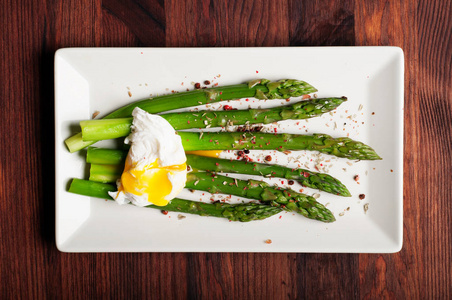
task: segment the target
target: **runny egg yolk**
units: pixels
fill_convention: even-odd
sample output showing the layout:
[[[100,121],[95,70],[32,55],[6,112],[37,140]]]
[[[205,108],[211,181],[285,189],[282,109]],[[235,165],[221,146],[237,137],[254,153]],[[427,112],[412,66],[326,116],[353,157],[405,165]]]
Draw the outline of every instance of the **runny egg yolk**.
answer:
[[[187,151],[184,153],[188,154],[191,154],[208,157],[212,157],[216,158],[219,157],[221,152],[223,152],[223,150],[199,150],[195,151]]]
[[[124,171],[121,177],[121,184],[118,190],[120,192],[130,193],[139,196],[148,195],[148,201],[152,204],[159,206],[165,206],[170,202],[164,198],[172,192],[172,184],[168,176],[170,174],[174,172],[183,171],[187,168],[186,164],[177,165],[162,167],[159,165],[157,160],[150,164],[138,169],[135,162],[131,162],[130,158],[127,158]]]

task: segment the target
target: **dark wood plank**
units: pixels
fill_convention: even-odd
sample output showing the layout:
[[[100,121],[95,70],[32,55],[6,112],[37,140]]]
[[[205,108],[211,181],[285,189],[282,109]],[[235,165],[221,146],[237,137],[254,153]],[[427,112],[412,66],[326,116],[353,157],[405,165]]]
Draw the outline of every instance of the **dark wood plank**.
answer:
[[[354,25],[354,6],[353,1],[295,1],[289,1],[289,22],[290,44],[296,46],[307,46],[353,45],[355,40]],[[297,267],[297,296],[303,299],[308,298],[334,299],[349,298],[355,298],[359,297],[358,255],[354,254],[298,254],[295,260]]]
[[[417,231],[420,225],[418,220],[408,217],[412,215],[420,215],[420,207],[411,201],[404,201],[404,246],[400,253],[393,255],[372,255],[362,254],[359,259],[360,279],[360,294],[362,298],[396,297],[401,298],[420,298],[420,288],[422,279],[418,261],[422,261],[421,254],[417,249],[422,249],[421,244],[422,232]],[[357,2],[355,10],[356,34],[356,45],[392,45],[401,47],[404,51],[406,61],[414,62],[418,50],[417,32],[415,32],[415,18],[409,18],[408,14],[416,14],[415,3],[401,9],[396,3],[369,3]],[[407,69],[405,73],[405,125],[405,142],[405,161],[410,160],[411,164],[405,164],[404,196],[405,200],[418,198],[416,188],[413,184],[413,180],[416,175],[417,164],[412,164],[416,159],[412,150],[418,148],[418,128],[414,123],[417,117],[417,101],[414,93],[417,79],[414,75],[418,66],[412,63],[406,65]],[[402,287],[411,284],[417,288],[407,289]],[[403,20],[411,22],[402,26]]]
[[[405,55],[405,106],[404,221],[404,245],[402,251],[394,255],[360,255],[360,265],[361,297],[366,298],[394,297],[399,298],[450,298],[452,282],[450,274],[451,264],[451,215],[452,207],[451,172],[451,92],[451,72],[449,67],[451,63],[451,4],[446,1],[409,1],[405,2],[390,1],[390,2],[356,2],[356,45],[395,45],[403,48]]]
[[[296,46],[347,46],[354,45],[355,38],[354,31],[354,0],[331,1],[311,0],[302,1],[294,0],[289,0],[289,16],[290,24],[289,28],[290,38],[290,44]]]
[[[418,161],[412,149],[418,149],[418,143],[419,129],[415,124],[418,112],[417,105],[417,99],[415,95],[417,79],[415,73],[418,67],[415,58],[418,52],[417,32],[415,30],[415,18],[409,18],[408,14],[416,14],[415,3],[408,7],[402,8],[393,3],[386,5],[382,3],[364,4],[360,2],[356,4],[356,26],[357,45],[393,45],[403,47],[406,61],[411,61],[411,64],[406,64],[407,68],[405,78],[405,125],[405,142],[405,161],[411,161],[410,165],[405,162],[404,198],[411,201],[404,201],[404,246],[400,253],[393,255],[360,255],[360,276],[361,286],[360,293],[362,298],[390,297],[405,298],[421,298],[422,273],[419,268],[423,260],[419,251],[422,247],[422,232],[418,230],[420,226],[419,219],[413,219],[408,216],[420,215],[422,210],[413,200],[417,198],[418,189],[413,184],[417,176],[417,165]],[[402,25],[404,20],[412,23]],[[408,285],[414,288],[407,289],[403,287]]]
[[[125,41],[134,43],[133,46],[138,46],[157,47],[165,45],[165,14],[163,1],[153,0],[140,0],[132,1],[110,0],[102,0],[102,9],[106,18],[103,24],[103,42],[109,46],[124,46],[122,38],[126,37]]]
[[[451,135],[451,42],[452,22],[450,1],[294,1],[217,1],[197,0],[177,1],[137,0],[133,1],[103,0],[61,1],[5,0],[0,7],[0,24],[2,28],[0,43],[0,117],[2,121],[0,151],[0,298],[147,298],[151,295],[157,298],[293,299],[298,298],[451,298],[451,245],[452,238]],[[404,247],[400,253],[388,255],[356,254],[154,253],[96,254],[66,254],[57,251],[54,244],[53,61],[54,51],[61,47],[110,46],[280,46],[290,45],[394,45],[403,47],[406,61],[405,102],[405,128]]]
[[[357,299],[359,295],[358,266],[358,256],[355,254],[298,254],[296,259],[297,267],[297,284],[298,296],[302,299]]]
[[[102,31],[109,34],[102,34],[102,38],[101,45],[107,47],[134,47],[142,45],[140,41],[137,37],[132,31],[132,30],[113,14],[112,14],[110,10],[104,9],[102,11]]]
[[[39,77],[42,42],[45,31],[44,22],[40,15],[44,11],[36,3],[21,1],[9,1],[0,5],[0,23],[2,27],[1,50],[0,81],[2,86],[0,90],[0,117],[2,121],[0,128],[0,135],[3,141],[0,145],[0,251],[1,273],[0,296],[35,298],[43,294],[45,288],[42,284],[38,287],[33,284],[35,278],[44,278],[44,270],[38,266],[43,266],[44,258],[43,242],[40,235],[40,213],[42,177],[40,173],[42,167],[40,156],[40,139],[43,135],[39,128],[40,116],[40,84]],[[48,101],[53,101],[51,95]],[[49,134],[53,135],[51,128]]]
[[[41,113],[42,120],[39,125],[44,133],[53,129],[53,83],[51,79],[53,75],[53,57],[56,50],[63,47],[91,47],[100,45],[101,31],[100,1],[56,1],[48,1],[45,7],[44,23],[46,27],[46,32],[41,42],[42,46],[42,69],[40,73],[34,75],[35,79],[41,82]],[[81,298],[80,294],[95,295],[94,275],[92,271],[93,265],[92,261],[96,254],[82,254],[73,256],[55,251],[54,236],[54,210],[52,205],[54,192],[53,168],[53,148],[50,142],[50,136],[42,136],[41,159],[43,165],[41,178],[44,178],[42,188],[41,218],[43,222],[42,234],[46,242],[46,247],[44,253],[45,261],[41,267],[45,272],[45,276],[36,279],[35,284],[44,286],[42,297],[55,298],[61,297],[72,298]]]
[[[293,260],[294,255],[280,254],[215,253],[199,254],[194,253],[188,255],[188,269],[191,270],[188,276],[188,295],[189,299],[272,299],[295,298],[297,291],[295,290],[296,284],[296,277],[290,275],[296,273],[296,265]]]
[[[259,1],[218,1],[214,2],[204,1],[188,1],[184,3],[177,1],[166,1],[165,6],[166,10],[166,46],[187,46],[277,46],[288,45],[288,29],[287,7],[285,2],[271,2],[267,5]],[[296,274],[296,264],[286,255],[272,254],[199,254],[188,254],[188,271],[187,275],[188,289],[188,298],[193,299],[201,298],[210,299],[253,299],[260,298],[279,299],[288,297],[294,298],[296,294],[294,277],[288,274]]]
[[[62,279],[73,276],[61,276],[60,254],[56,251],[54,241],[54,203],[53,106],[53,54],[59,46],[85,46],[94,45],[95,33],[89,26],[95,26],[94,4],[90,1],[66,1],[64,8],[61,2],[39,3],[35,1],[10,1],[0,6],[2,27],[2,53],[1,80],[2,84],[0,113],[2,120],[0,135],[9,141],[1,144],[1,193],[0,209],[1,231],[1,273],[0,296],[4,298],[41,298],[47,294],[55,294],[62,289]],[[85,14],[72,14],[71,12],[80,10]],[[71,281],[67,280],[68,286],[72,286]],[[67,268],[65,274],[69,273]]]
[[[191,0],[182,2],[174,0],[165,1],[166,20],[166,46],[173,47],[190,47],[195,46],[202,47],[225,46],[229,47],[250,46],[283,46],[289,44],[288,35],[288,20],[287,1],[256,1],[252,0],[240,1],[226,1]]]
[[[430,297],[436,298],[443,297],[447,299],[452,298],[452,276],[450,271],[452,267],[452,178],[452,71],[451,67],[452,63],[452,3],[448,1],[420,1],[417,22],[419,30],[419,76],[417,92],[420,112],[428,112],[419,114],[420,120],[420,152],[418,170],[430,169],[430,172],[420,172],[415,184],[420,187],[418,197],[415,201],[421,205],[421,226],[423,233],[423,251],[422,256],[425,278],[427,285],[424,293]],[[425,208],[429,209],[425,215]]]

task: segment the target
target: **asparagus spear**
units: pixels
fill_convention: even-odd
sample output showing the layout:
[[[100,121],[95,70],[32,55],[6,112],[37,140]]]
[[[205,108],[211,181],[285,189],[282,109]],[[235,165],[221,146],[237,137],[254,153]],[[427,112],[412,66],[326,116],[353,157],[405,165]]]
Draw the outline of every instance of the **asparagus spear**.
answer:
[[[333,222],[335,219],[331,212],[321,204],[316,201],[313,197],[287,189],[280,189],[271,187],[265,182],[253,180],[241,180],[215,174],[204,172],[191,172],[187,176],[186,188],[191,189],[207,191],[213,193],[222,193],[245,197],[262,201],[277,207],[281,207],[286,210],[296,212],[306,217],[326,222]],[[110,183],[114,181],[119,177],[109,174],[107,169],[102,179],[109,178]],[[98,165],[98,170],[102,170],[103,165]]]
[[[300,169],[292,169],[276,165],[270,165],[255,163],[249,163],[242,161],[234,161],[223,159],[212,158],[195,155],[187,155],[187,164],[195,171],[201,171],[203,170],[216,173],[220,172],[245,174],[278,177],[295,180],[304,186],[321,190],[334,194],[347,197],[351,195],[347,188],[337,179],[327,174],[313,172],[308,170]],[[96,164],[97,161],[95,157],[91,166],[89,179],[93,181],[102,182],[114,182],[120,178],[124,168],[123,164],[106,165]]]
[[[135,107],[139,107],[150,113],[158,113],[175,109],[228,100],[250,97],[255,97],[259,99],[285,99],[291,97],[295,97],[310,93],[317,91],[314,87],[304,81],[288,79],[272,82],[265,79],[253,80],[247,84],[242,84],[220,87],[198,90],[156,97],[152,99],[147,99],[132,103],[117,110],[104,117],[104,119],[108,119],[130,117],[132,112]],[[66,145],[70,152],[75,152],[95,143],[95,141],[83,141],[81,133],[79,133],[65,140]]]
[[[236,204],[229,204],[217,202],[213,203],[205,203],[181,199],[175,198],[165,207],[150,205],[145,207],[157,209],[182,213],[187,213],[206,216],[226,218],[232,221],[237,221],[246,222],[256,220],[261,220],[272,216],[282,211],[280,208],[256,203]],[[94,197],[113,200],[108,193],[110,191],[115,191],[116,187],[110,184],[94,182],[80,179],[73,179],[69,188],[69,192]]]
[[[314,219],[325,222],[331,222],[335,221],[334,215],[325,207],[314,198],[310,196],[287,189],[281,189],[273,187],[262,181],[250,180],[242,180],[205,172],[191,172],[187,176],[186,188],[190,189],[207,191],[211,193],[222,193],[234,195],[258,200],[276,207],[280,207],[285,210],[296,212],[308,218]]]
[[[267,150],[277,150],[281,151],[290,150],[306,150],[317,151],[328,154],[350,159],[365,160],[379,160],[381,159],[373,149],[365,144],[346,137],[334,138],[325,134],[302,135],[290,134],[275,134],[267,133],[215,132],[204,133],[194,132],[177,132],[181,137],[183,146],[185,151],[208,150],[242,150],[246,149]]]
[[[86,157],[86,162],[93,164],[100,164],[115,165],[124,163],[127,156],[127,151],[116,149],[99,148],[93,147],[88,147]]]
[[[90,173],[89,180],[92,181],[104,183],[107,183],[116,181],[116,179],[120,178],[122,173],[124,169],[124,165],[122,164],[113,165],[103,164],[91,164],[90,169]]]
[[[321,190],[334,194],[344,196],[351,196],[347,188],[337,179],[327,174],[314,172],[304,169],[292,169],[277,165],[273,165],[242,161],[221,159],[188,154],[187,157],[187,163],[193,170],[204,170],[214,172],[239,173],[243,174],[279,177],[297,181],[304,186]]]
[[[258,163],[214,158],[188,154],[187,157],[187,163],[194,171],[203,170],[214,172],[239,173],[243,174],[279,177],[297,181],[304,186],[321,190],[334,194],[347,197],[351,195],[347,188],[337,179],[327,174],[319,173],[304,169],[292,169],[277,165],[262,164]],[[114,156],[110,161],[108,158],[110,154],[125,153],[114,150],[89,147],[87,155],[87,162],[91,163],[90,180],[101,182],[114,182],[120,177],[123,170],[123,165],[120,157]],[[108,165],[98,165],[106,162]]]
[[[87,163],[96,164],[118,165],[122,164],[121,167],[122,167],[127,155],[127,151],[115,149],[99,148],[93,147],[88,147],[87,151],[86,160]]]
[[[185,151],[206,150],[242,150],[246,149],[275,150],[283,151],[288,150],[311,150],[346,158],[350,159],[367,160],[377,160],[381,159],[375,151],[370,147],[362,143],[346,137],[334,138],[325,134],[302,135],[290,134],[276,134],[266,133],[214,132],[204,133],[188,132],[178,132],[182,139],[182,143]]]
[[[116,186],[110,184],[91,181],[73,178],[71,182],[68,191],[72,193],[93,197],[107,199],[111,200],[112,199],[108,192],[113,192],[117,190]]]
[[[224,111],[208,111],[188,112],[164,114],[160,115],[165,119],[177,130],[196,128],[225,127],[231,125],[258,124],[260,123],[267,124],[278,121],[290,119],[305,119],[314,117],[330,111],[334,109],[348,99],[345,96],[340,98],[322,98],[299,102],[293,105],[274,107],[276,108]],[[83,139],[88,141],[110,139],[126,136],[130,133],[130,127],[134,118],[120,118],[118,119],[88,120],[80,122]]]
[[[313,197],[287,189],[281,189],[271,186],[264,182],[255,180],[240,180],[221,175],[204,172],[195,172],[187,174],[186,188],[190,189],[207,191],[211,193],[224,193],[259,200],[272,206],[279,207],[288,211],[294,211],[308,218],[319,220],[325,222],[333,222],[335,219],[331,212],[321,204],[316,201]],[[103,180],[110,179],[106,182],[114,182],[119,176],[110,175],[107,167],[105,174],[100,178]],[[97,165],[99,174],[103,167],[109,165]]]

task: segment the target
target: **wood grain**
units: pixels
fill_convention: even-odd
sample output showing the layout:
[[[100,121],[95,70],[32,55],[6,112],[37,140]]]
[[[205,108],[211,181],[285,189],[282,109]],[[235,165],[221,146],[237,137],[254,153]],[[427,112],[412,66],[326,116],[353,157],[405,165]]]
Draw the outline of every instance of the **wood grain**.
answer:
[[[452,78],[451,74],[452,46],[451,36],[452,28],[452,6],[450,1],[439,2],[431,1],[421,1],[419,15],[417,19],[419,30],[419,76],[418,82],[419,106],[420,111],[432,112],[427,114],[419,113],[421,132],[419,141],[421,146],[418,166],[420,170],[429,168],[433,171],[429,174],[422,172],[419,176],[416,185],[423,188],[419,188],[419,202],[421,206],[430,208],[426,218],[420,219],[424,234],[422,242],[423,249],[427,249],[422,256],[425,266],[424,272],[426,283],[424,294],[436,297],[452,298],[451,284],[452,278],[451,273],[446,271],[452,269],[452,244],[452,204],[451,200],[452,190],[452,175],[450,171],[452,166],[451,152],[452,138],[451,132],[452,116]]]
[[[290,40],[290,44],[296,46],[349,46],[354,45],[355,40],[354,27],[354,1],[350,0],[334,1],[323,1],[315,0],[303,1],[289,0]]]
[[[404,197],[404,246],[400,253],[393,255],[360,255],[361,298],[387,297],[406,298],[450,298],[451,279],[450,273],[444,270],[451,270],[451,217],[452,205],[450,201],[452,193],[451,185],[452,177],[448,170],[451,166],[451,83],[451,69],[443,67],[451,64],[451,33],[452,27],[450,2],[431,1],[389,2],[356,3],[355,12],[356,31],[357,45],[395,45],[403,48],[405,56],[405,110]],[[405,289],[406,285],[415,288]]]
[[[165,45],[165,19],[164,6],[162,2],[157,0],[145,1],[138,0],[134,1],[108,0],[102,0],[102,7],[103,11],[114,17],[126,27],[136,38],[139,41],[138,46],[150,46],[157,47]],[[111,36],[109,32],[116,32],[111,30],[118,27],[109,28],[108,23],[103,25],[103,36]]]
[[[411,297],[419,299],[421,295],[419,289],[408,290],[402,287],[410,284],[418,287],[422,282],[422,273],[415,269],[419,267],[422,262],[420,255],[417,251],[420,241],[418,234],[411,236],[407,243],[407,235],[414,233],[413,229],[417,228],[416,220],[408,217],[406,212],[414,212],[408,215],[421,215],[421,210],[410,202],[404,201],[404,244],[403,249],[400,253],[393,255],[370,255],[362,254],[359,259],[360,287],[360,298],[370,299],[381,298],[404,298]],[[415,13],[415,2],[402,9],[399,2],[390,2],[368,3],[356,2],[355,10],[356,34],[356,45],[393,45],[402,47],[407,62],[412,61],[417,51],[417,33],[415,29],[415,18],[409,18],[409,13]],[[405,87],[405,112],[417,113],[413,99],[407,99],[411,93],[409,83],[416,79],[411,77],[412,72],[408,71],[406,76]],[[412,191],[411,180],[406,180],[407,176],[416,176],[416,171],[413,164],[405,165],[404,196]],[[420,132],[413,132],[409,134],[405,130],[405,139],[412,139],[413,146],[417,148],[417,138]],[[406,255],[408,248],[411,255],[416,255],[418,263],[414,265],[410,264],[410,255]],[[405,154],[405,161],[413,159],[412,154],[417,155],[411,151]],[[411,115],[405,115],[405,123],[414,121]],[[403,20],[411,22],[402,26]],[[414,67],[413,64],[407,64],[407,68]],[[417,126],[410,127],[417,131]]]
[[[289,1],[289,34],[290,44],[296,46],[307,46],[353,45],[355,43],[353,1]],[[330,299],[355,298],[359,295],[358,266],[358,255],[354,254],[298,254],[293,261],[297,266],[296,272],[297,280],[297,298],[304,299],[311,298]]]
[[[452,9],[450,1],[347,1],[289,0],[277,1],[139,0],[131,1],[109,0],[19,0],[5,0],[0,6],[1,43],[0,60],[0,117],[2,121],[0,151],[0,298],[80,298],[118,298],[193,299],[294,299],[316,298],[335,299],[345,298],[450,299],[452,295],[451,260],[452,224],[451,152],[452,96],[451,55]],[[54,238],[54,216],[53,55],[61,47],[128,46],[169,46],[173,47],[210,46],[282,46],[286,45],[392,45],[402,47],[406,58],[405,75],[404,245],[401,252],[394,254],[308,254],[200,253],[123,253],[73,254],[61,253],[56,250]]]
[[[166,45],[170,47],[188,47],[195,46],[202,47],[227,46],[231,47],[260,46],[281,46],[288,45],[288,25],[289,19],[286,0],[278,1],[256,1],[252,0],[238,1],[222,0],[218,1],[202,0],[191,0],[182,2],[170,0],[166,2],[167,7],[166,12],[167,23],[166,40]]]

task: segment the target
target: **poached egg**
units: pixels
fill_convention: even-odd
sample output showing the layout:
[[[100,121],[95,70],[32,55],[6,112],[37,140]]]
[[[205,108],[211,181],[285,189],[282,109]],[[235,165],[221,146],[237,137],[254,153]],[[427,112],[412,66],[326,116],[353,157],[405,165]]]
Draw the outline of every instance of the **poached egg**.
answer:
[[[117,182],[118,191],[108,193],[115,199],[118,204],[125,204],[130,202],[137,206],[146,206],[152,204],[159,206],[165,206],[182,191],[185,185],[187,176],[187,171],[186,158],[181,139],[172,126],[163,118],[157,115],[150,114],[137,107],[132,111],[133,123],[131,127],[131,134],[125,139],[125,143],[131,145],[130,149],[126,158],[125,167],[120,179]]]

